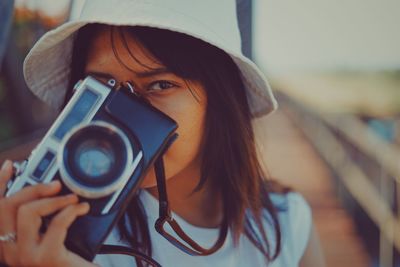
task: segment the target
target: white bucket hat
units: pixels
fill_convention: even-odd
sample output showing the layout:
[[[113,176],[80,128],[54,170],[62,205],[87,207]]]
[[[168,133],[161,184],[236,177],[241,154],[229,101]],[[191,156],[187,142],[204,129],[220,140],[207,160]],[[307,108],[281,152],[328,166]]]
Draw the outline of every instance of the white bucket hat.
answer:
[[[269,113],[277,108],[277,103],[273,95],[268,81],[254,63],[242,54],[240,35],[237,20],[235,0],[197,0],[193,1],[187,0],[86,0],[80,18],[68,22],[48,32],[36,43],[27,56],[24,63],[24,74],[27,84],[34,94],[55,109],[59,109],[63,103],[69,80],[71,59],[74,39],[78,30],[89,23],[99,23],[111,25],[137,26],[146,26],[170,30],[190,35],[209,43],[227,52],[240,69],[243,81],[246,88],[248,99],[252,114],[255,118]]]

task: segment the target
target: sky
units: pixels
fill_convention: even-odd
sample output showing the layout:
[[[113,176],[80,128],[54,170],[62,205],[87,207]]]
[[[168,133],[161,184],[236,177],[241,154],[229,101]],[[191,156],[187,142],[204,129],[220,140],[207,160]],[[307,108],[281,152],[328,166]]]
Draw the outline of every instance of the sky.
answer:
[[[367,70],[400,69],[400,1],[395,0],[269,0],[254,0],[253,34],[254,54],[255,60],[266,71],[272,73],[281,73],[316,70]]]

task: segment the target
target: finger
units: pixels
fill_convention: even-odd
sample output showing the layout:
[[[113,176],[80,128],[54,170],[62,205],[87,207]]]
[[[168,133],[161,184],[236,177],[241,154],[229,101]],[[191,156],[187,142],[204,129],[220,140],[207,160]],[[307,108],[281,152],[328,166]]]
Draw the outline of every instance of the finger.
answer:
[[[15,232],[14,217],[14,212],[7,207],[4,195],[8,182],[12,176],[12,161],[6,160],[3,164],[0,171],[0,230],[0,234],[9,233]],[[1,245],[7,245],[7,247],[11,247],[12,243],[2,243]]]
[[[1,262],[3,262],[7,264],[8,265],[3,265],[5,266],[18,266],[18,259],[17,254],[18,256],[18,250],[16,245],[12,243],[4,243],[3,246]],[[0,266],[3,266],[1,263]]]
[[[61,189],[61,185],[60,181],[57,180],[50,183],[44,184],[39,184],[31,186],[26,187],[12,195],[7,198],[7,204],[16,208],[25,203],[41,198],[53,196],[57,194]]]
[[[45,198],[31,202],[27,204],[22,205],[18,210],[17,219],[17,225],[18,245],[21,249],[32,246],[32,245],[36,245],[39,240],[39,231],[42,224],[42,217],[48,216],[65,207],[69,205],[77,203],[78,199],[76,195],[71,194],[71,195],[62,196],[50,198]]]
[[[50,195],[57,193],[60,190],[61,186],[60,182],[55,182],[53,183],[44,185],[44,184],[25,188],[13,195],[9,197],[0,199],[0,229],[4,232],[17,232],[17,215],[19,206],[27,202],[35,200],[35,197]],[[25,219],[25,223],[30,223],[30,219]]]
[[[67,235],[67,231],[71,224],[75,221],[77,217],[87,214],[90,208],[89,204],[85,202],[86,203],[75,204],[77,205],[71,205],[65,208],[60,212],[52,219],[44,237],[42,243],[44,249],[48,249],[55,245],[63,245]]]
[[[4,195],[7,188],[7,184],[10,179],[11,179],[13,172],[13,170],[12,161],[8,160],[6,160],[3,164],[0,171],[0,197],[1,199]]]

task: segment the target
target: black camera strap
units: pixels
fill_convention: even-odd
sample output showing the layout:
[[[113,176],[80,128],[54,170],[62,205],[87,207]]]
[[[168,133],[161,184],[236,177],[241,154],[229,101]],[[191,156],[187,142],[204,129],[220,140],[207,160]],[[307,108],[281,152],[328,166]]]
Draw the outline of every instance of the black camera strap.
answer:
[[[159,197],[159,217],[156,222],[155,227],[158,233],[159,233],[170,242],[177,247],[183,251],[191,255],[200,256],[204,256],[209,255],[215,252],[220,249],[225,242],[228,230],[228,225],[224,215],[224,218],[219,232],[219,236],[215,244],[211,248],[207,249],[202,247],[186,234],[176,221],[172,218],[167,195],[165,174],[163,160],[160,156],[155,163],[155,172],[157,181],[157,185]],[[176,238],[163,229],[166,222],[168,223],[181,240],[185,240],[186,244]]]

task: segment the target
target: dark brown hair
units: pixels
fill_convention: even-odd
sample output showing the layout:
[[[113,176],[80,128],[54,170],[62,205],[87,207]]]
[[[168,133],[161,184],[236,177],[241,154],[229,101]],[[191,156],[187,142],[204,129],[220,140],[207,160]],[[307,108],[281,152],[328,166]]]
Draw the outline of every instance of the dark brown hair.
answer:
[[[145,27],[127,27],[122,32],[119,28],[115,28],[124,39],[124,33],[131,34],[161,63],[175,74],[189,81],[200,82],[206,90],[208,102],[206,112],[205,133],[203,139],[203,151],[206,156],[202,157],[201,179],[196,189],[200,189],[208,178],[221,195],[223,202],[223,211],[233,235],[234,242],[237,243],[241,234],[245,234],[249,239],[263,254],[268,262],[274,259],[279,254],[281,247],[281,234],[277,214],[277,210],[270,198],[273,183],[268,180],[260,165],[256,152],[255,139],[251,122],[252,118],[240,72],[238,68],[229,55],[220,49],[198,39],[179,33],[160,29]],[[151,242],[144,208],[137,196],[132,201],[118,225],[122,238],[127,241],[135,248],[151,256]],[[96,33],[99,26],[94,24],[81,28],[78,34],[72,56],[72,69],[70,87],[84,75],[83,71],[91,41]],[[267,236],[266,226],[273,228],[274,237]],[[66,94],[66,102],[71,97],[71,88]],[[271,246],[270,240],[275,240],[274,247]],[[133,233],[128,229],[136,229]],[[139,267],[143,263],[137,262]]]

